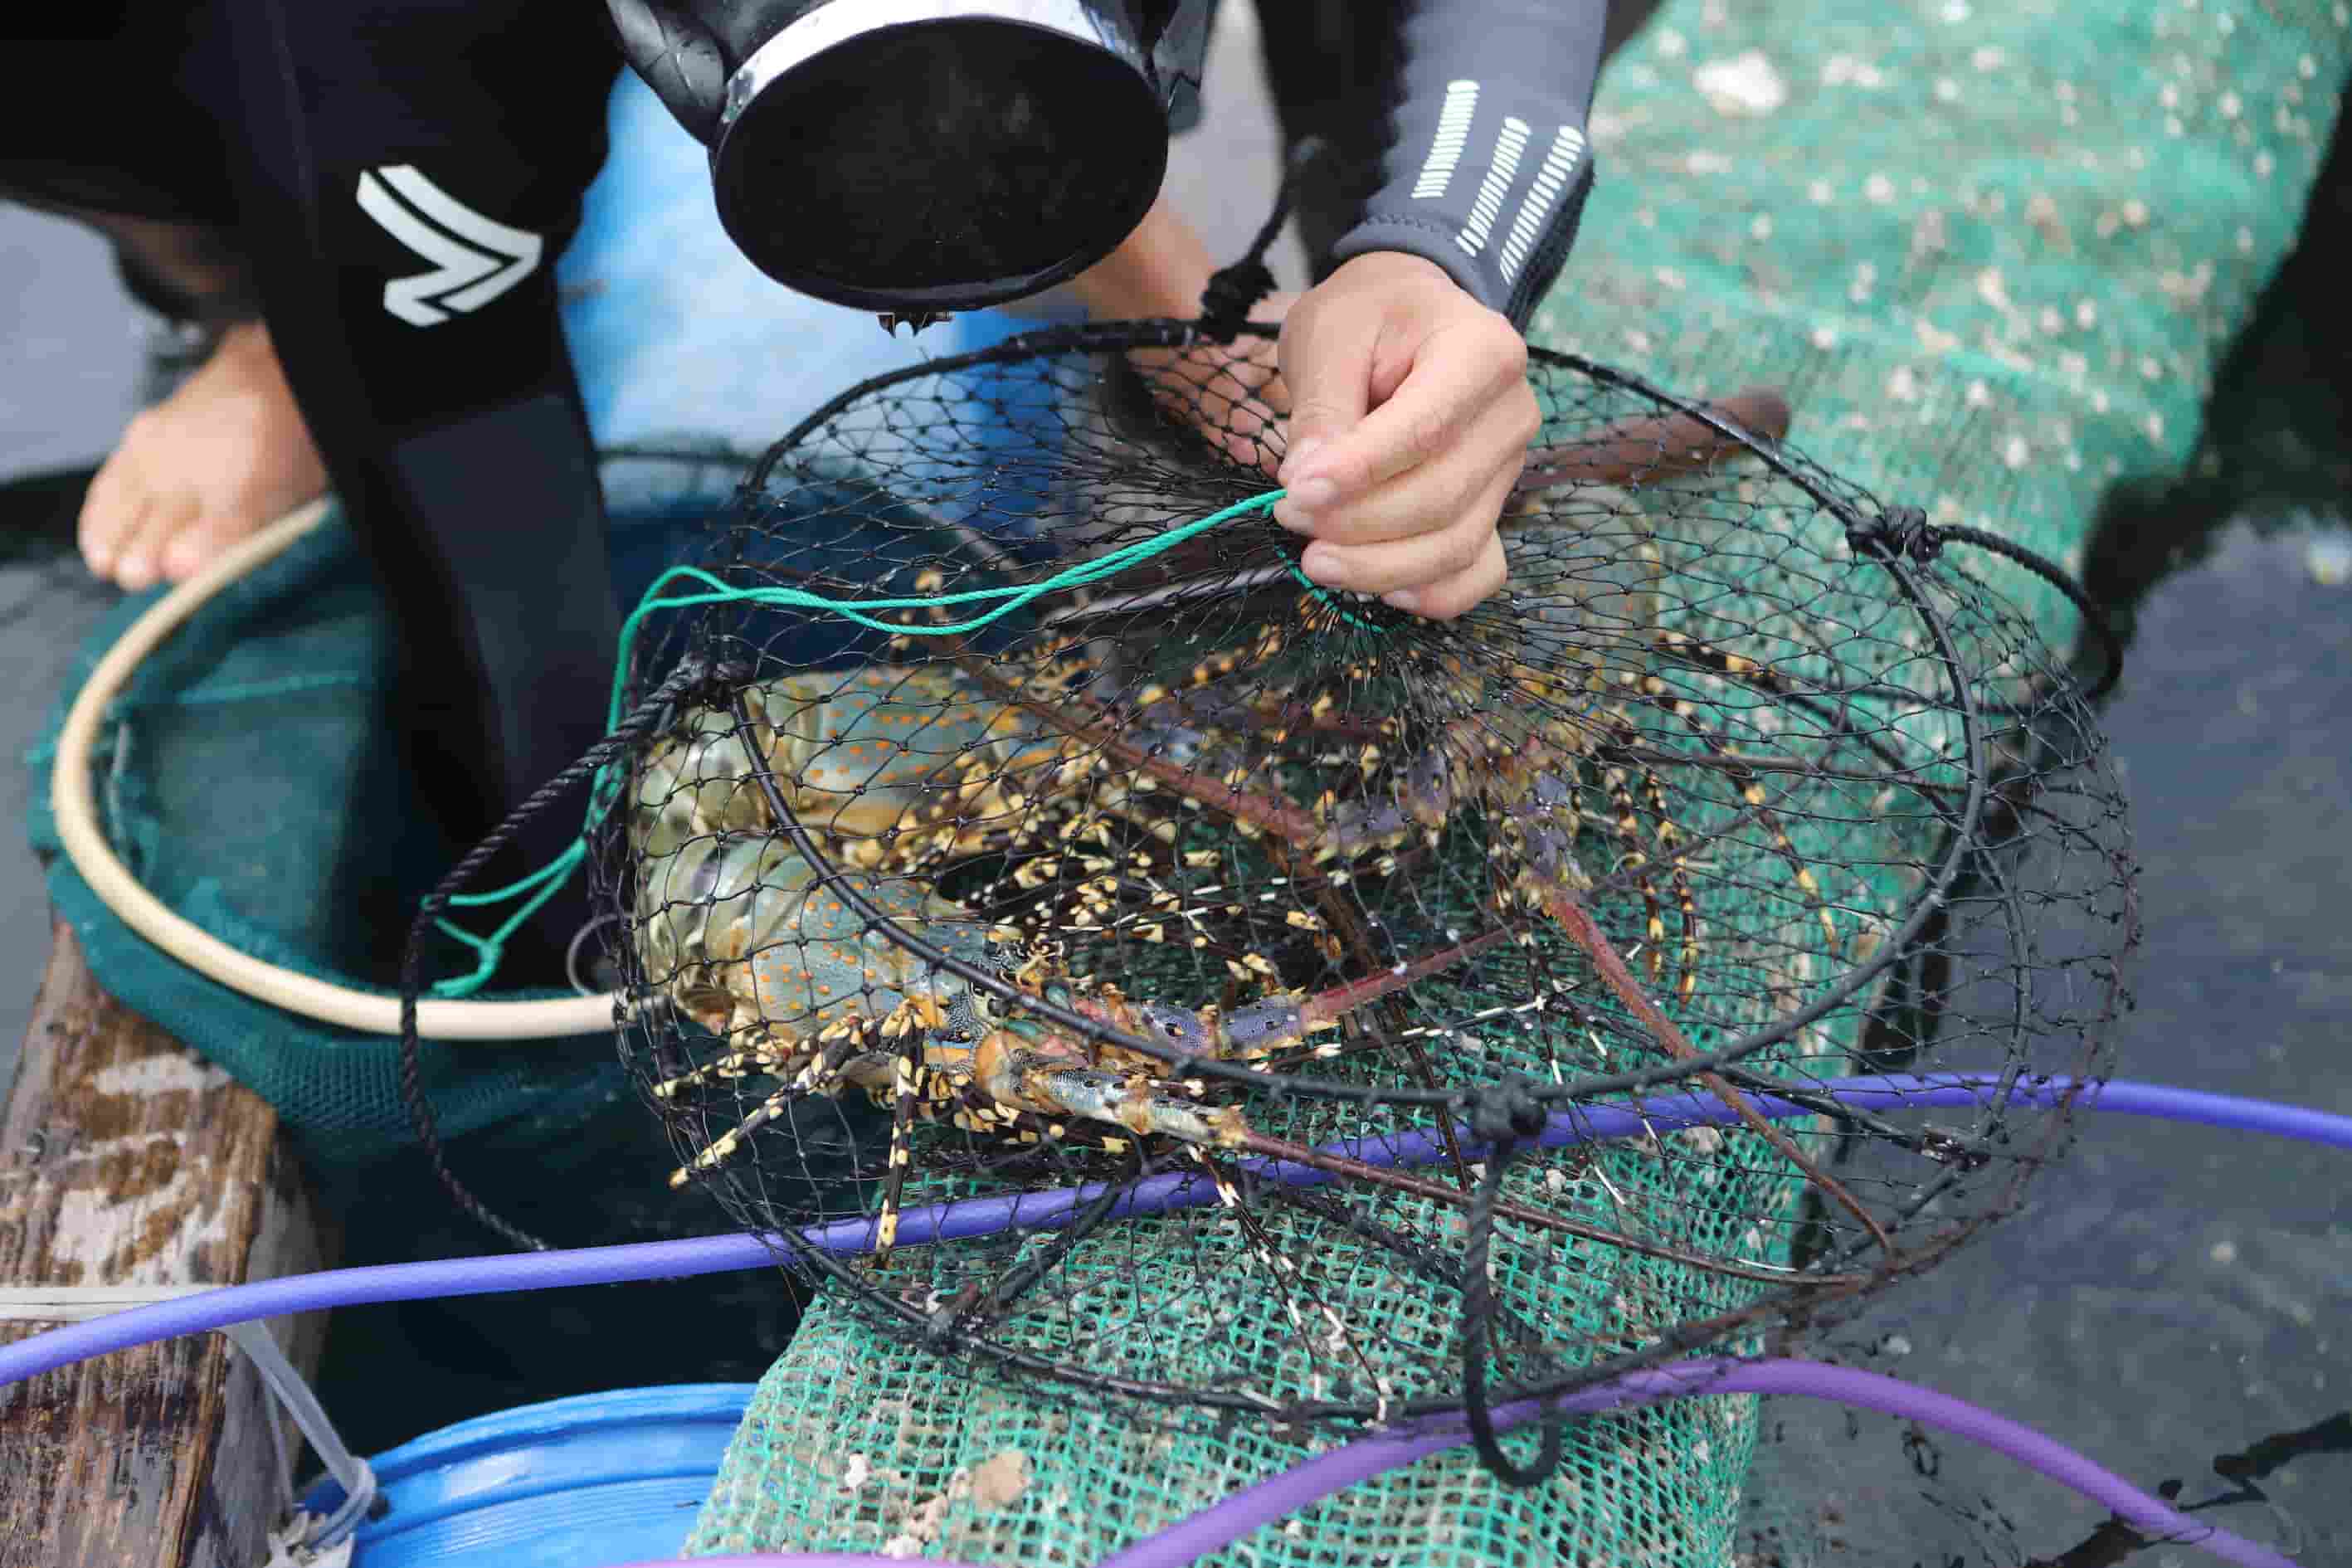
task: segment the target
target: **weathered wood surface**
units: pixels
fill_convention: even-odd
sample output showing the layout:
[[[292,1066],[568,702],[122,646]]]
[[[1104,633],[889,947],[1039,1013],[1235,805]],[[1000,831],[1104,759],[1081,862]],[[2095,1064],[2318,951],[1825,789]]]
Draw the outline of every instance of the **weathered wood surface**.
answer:
[[[224,1285],[324,1267],[330,1251],[309,1203],[299,1167],[266,1103],[107,995],[89,976],[70,931],[59,924],[14,1089],[0,1118],[0,1285]],[[286,1492],[267,1424],[274,1413],[258,1376],[221,1334],[206,1334],[116,1353],[0,1391],[0,1568],[250,1568],[265,1560],[268,1535]],[[323,1313],[270,1325],[306,1376],[315,1369],[325,1330]],[[24,1337],[47,1325],[0,1322],[0,1343]]]

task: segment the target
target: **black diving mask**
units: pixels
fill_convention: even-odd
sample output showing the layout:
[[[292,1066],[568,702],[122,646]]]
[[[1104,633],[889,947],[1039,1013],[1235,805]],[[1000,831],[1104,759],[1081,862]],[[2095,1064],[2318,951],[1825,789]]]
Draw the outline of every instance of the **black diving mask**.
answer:
[[[1171,113],[1199,89],[1213,0],[607,0],[627,60],[709,151],[717,210],[729,237],[756,267],[793,289],[829,301],[908,318],[982,308],[1035,294],[1100,261],[1135,229],[1157,195],[1166,169]]]

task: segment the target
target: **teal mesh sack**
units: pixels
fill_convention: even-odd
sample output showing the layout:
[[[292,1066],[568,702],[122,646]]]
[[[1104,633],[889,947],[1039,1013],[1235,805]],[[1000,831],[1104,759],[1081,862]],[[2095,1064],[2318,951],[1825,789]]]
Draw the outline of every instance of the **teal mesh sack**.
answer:
[[[445,843],[395,759],[391,631],[381,595],[351,534],[334,512],[251,576],[227,586],[142,664],[106,714],[92,767],[103,834],[134,877],[166,906],[250,956],[300,973],[394,996],[401,940],[417,900],[462,847]],[[37,777],[30,833],[54,902],[108,992],[214,1060],[270,1102],[314,1166],[329,1171],[362,1167],[414,1142],[398,1089],[398,1040],[316,1023],[236,993],[157,950],[110,911],[61,852],[47,801],[57,726],[94,662],[153,600],[129,598],[98,626],[40,745],[26,758]],[[457,1136],[500,1124],[525,1144],[570,1130],[618,1087],[604,1037],[532,1044],[426,1045],[425,1082],[446,1131]],[[630,595],[688,547],[742,479],[743,463],[724,454],[682,448],[606,458],[615,575]],[[436,954],[437,973],[463,973],[471,962],[454,945]]]
[[[1843,478],[1939,525],[1978,525],[2068,562],[2112,487],[2171,477],[2190,451],[2213,364],[2286,249],[2335,117],[2347,59],[2345,8],[1780,5],[1738,13],[1711,1],[1665,5],[1605,75],[1592,131],[1604,164],[1572,266],[1530,334],[1537,343],[1588,353],[1695,397],[1766,382],[1788,390],[1804,448]],[[824,1297],[765,1382],[695,1531],[696,1551],[835,1546],[974,1560],[1085,1563],[1318,1451],[1337,1434],[1079,1394],[910,1346],[846,1289]],[[1531,1491],[1505,1489],[1463,1449],[1333,1499],[1218,1557],[1255,1563],[1725,1563],[1743,1548],[1737,1505],[1757,1429],[1754,1401],[1716,1397],[1572,1426],[1560,1471]],[[1445,1341],[1392,1250],[1368,1265],[1360,1236],[1320,1247],[1322,1289],[1363,1332]],[[1286,1339],[1278,1290],[1235,1282],[1207,1296],[1168,1289],[1165,1356],[1213,1374],[1234,1342],[1185,1333],[1221,1311]],[[1591,1166],[1622,1195],[1706,1235],[1704,1163],[1651,1163],[1610,1148]],[[2053,646],[2077,635],[2076,607],[2031,575],[1976,557],[1949,566]],[[1095,1279],[1202,1279],[1198,1254],[1172,1267],[1145,1222],[1095,1240]],[[963,1279],[927,1258],[903,1305],[953,1326]],[[1119,1337],[1067,1308],[1063,1352],[1096,1351],[1109,1371]],[[1801,1213],[1801,1182],[1766,1159],[1752,1178]],[[714,1115],[678,1140],[688,1163],[736,1121]],[[1943,985],[1908,959],[1889,972],[1914,1001]],[[1829,1040],[1832,1055],[1864,1047],[1883,1007]],[[810,1168],[773,1194],[789,1207],[835,1175]],[[1799,1258],[1793,1226],[1759,1254],[1771,1263]],[[835,1110],[797,1130],[822,1152]],[[746,1085],[741,1111],[759,1110],[776,1085]],[[1709,477],[1737,497],[1749,474]]]

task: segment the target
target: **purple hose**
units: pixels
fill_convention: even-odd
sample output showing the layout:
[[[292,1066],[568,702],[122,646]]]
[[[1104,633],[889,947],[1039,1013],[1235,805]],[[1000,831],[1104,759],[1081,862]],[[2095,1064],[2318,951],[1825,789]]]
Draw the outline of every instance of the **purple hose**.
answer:
[[[2145,1536],[2196,1545],[2239,1568],[2296,1568],[2284,1554],[2214,1526],[2199,1523],[2044,1434],[1958,1399],[1874,1373],[1797,1359],[1747,1360],[1692,1361],[1618,1376],[1560,1399],[1554,1408],[1578,1415],[1636,1407],[1680,1397],[1723,1394],[1793,1394],[1867,1408],[1945,1430],[1993,1449],[2097,1502]],[[1444,1425],[1420,1433],[1387,1435],[1349,1444],[1235,1494],[1101,1562],[1097,1568],[1178,1568],[1352,1485],[1468,1440],[1467,1430]],[[1540,1412],[1533,1401],[1497,1409],[1497,1426],[1524,1424]],[[787,1557],[775,1560],[771,1568],[814,1561]]]
[[[2352,1151],[2352,1118],[2308,1108],[2134,1080],[2110,1080],[2085,1086],[2078,1104],[2102,1113],[2132,1115],[2265,1134]],[[1820,1087],[1840,1100],[1878,1110],[1927,1106],[1985,1105],[1990,1098],[1982,1091],[1998,1086],[1998,1075],[1978,1073],[1871,1077],[1829,1080]],[[2049,1107],[2073,1089],[2075,1079],[2023,1079],[2011,1091],[2010,1100]]]
[[[101,1353],[257,1319],[339,1306],[676,1277],[763,1266],[772,1255],[757,1236],[740,1236],[366,1268],[257,1281],[119,1312],[0,1346],[0,1387]],[[2221,1529],[2198,1524],[2049,1437],[1963,1402],[1874,1373],[1801,1361],[1686,1363],[1616,1378],[1559,1401],[1558,1409],[1583,1414],[1700,1393],[1797,1394],[1877,1409],[1980,1441],[2100,1502],[2142,1534],[2190,1542],[2242,1568],[2294,1568],[2285,1557]],[[1350,1484],[1465,1440],[1451,1427],[1361,1440],[1249,1489],[1108,1560],[1100,1568],[1161,1568],[1189,1562]],[[2072,1095],[2084,1108],[2273,1134],[2352,1151],[2352,1118],[2273,1103],[2134,1082],[2078,1085],[2070,1079],[2039,1079],[2011,1085],[2010,1100],[2052,1106]],[[1065,1222],[1105,1188],[1088,1186],[930,1206],[901,1216],[901,1244],[955,1239]],[[1687,1092],[1551,1114],[1539,1143],[1559,1146],[1735,1119],[1719,1099]],[[1882,1110],[1982,1104],[2000,1081],[1993,1074],[1863,1077],[1810,1086],[1817,1092]],[[1117,1207],[1120,1215],[1160,1212],[1214,1202],[1207,1182],[1184,1173],[1136,1182]],[[1438,1158],[1443,1141],[1432,1131],[1334,1144],[1333,1151],[1384,1165],[1413,1165]],[[891,1559],[837,1553],[690,1559],[693,1568],[870,1568]],[[872,1222],[856,1219],[803,1232],[814,1247],[848,1253],[870,1249]],[[1287,1162],[1262,1162],[1259,1174],[1294,1185],[1322,1184],[1329,1173]],[[1753,1100],[1770,1117],[1810,1115],[1802,1106],[1764,1094]],[[1533,1418],[1538,1407],[1528,1403],[1496,1413],[1502,1426]]]
[[[1557,1410],[1580,1415],[1627,1409],[1686,1396],[1736,1394],[1800,1395],[1871,1409],[1941,1429],[1996,1450],[2097,1502],[2144,1537],[2196,1545],[2238,1568],[2296,1568],[2284,1555],[2220,1528],[2198,1522],[2050,1437],[1968,1403],[1876,1373],[1803,1360],[1689,1362],[1616,1377],[1557,1401]],[[1277,1520],[1290,1516],[1351,1486],[1468,1440],[1460,1426],[1439,1426],[1356,1441],[1243,1490],[1102,1560],[1096,1568],[1182,1568]],[[634,1568],[872,1568],[894,1560],[863,1554],[780,1553],[682,1559]],[[1532,1401],[1497,1410],[1497,1425],[1520,1425],[1539,1414]]]
[[[344,1306],[691,1276],[766,1266],[774,1256],[757,1236],[738,1236],[369,1267],[275,1279],[207,1291],[68,1325],[0,1347],[0,1387],[102,1353],[258,1319]],[[2267,1133],[2352,1150],[2352,1118],[2302,1108],[2143,1083],[2114,1081],[2084,1086],[2074,1103],[2090,1109]],[[1081,1186],[909,1209],[900,1217],[899,1244],[912,1246],[1064,1224],[1105,1189],[1098,1183]],[[1634,1102],[1554,1112],[1537,1142],[1562,1146],[1737,1119],[1719,1099],[1678,1091]],[[1999,1079],[1990,1074],[1946,1074],[1928,1077],[1886,1076],[1822,1081],[1813,1090],[1882,1110],[1981,1104]],[[1215,1202],[1213,1183],[1190,1172],[1137,1181],[1114,1217],[1205,1206]],[[1413,1166],[1442,1158],[1443,1142],[1434,1132],[1418,1131],[1330,1144],[1329,1150],[1384,1166]],[[802,1235],[816,1249],[852,1254],[871,1250],[873,1222],[860,1219],[808,1228]],[[2050,1106],[2076,1089],[2073,1079],[2022,1079],[2011,1089],[2011,1100]],[[1303,1187],[1334,1181],[1328,1173],[1287,1162],[1254,1162],[1261,1177]],[[1802,1107],[1761,1093],[1750,1098],[1769,1117],[1810,1115]]]

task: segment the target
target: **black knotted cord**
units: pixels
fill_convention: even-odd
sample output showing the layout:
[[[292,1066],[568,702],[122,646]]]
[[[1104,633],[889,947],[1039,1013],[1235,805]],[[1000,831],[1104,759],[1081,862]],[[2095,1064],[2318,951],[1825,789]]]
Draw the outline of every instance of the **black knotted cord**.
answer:
[[[2069,572],[2046,555],[1988,531],[1962,525],[1931,524],[1923,508],[1898,505],[1865,520],[1848,515],[1847,544],[1857,557],[1877,555],[1906,559],[1921,566],[1934,562],[1947,543],[1966,543],[2010,560],[2048,583],[2070,601],[2100,643],[2104,657],[2099,679],[2085,691],[2086,700],[2095,702],[2111,691],[2119,679],[2124,667],[2125,647],[2109,617]]]
[[[1249,321],[1248,311],[1276,288],[1276,280],[1265,258],[1291,213],[1301,179],[1325,150],[1321,139],[1307,135],[1294,147],[1278,186],[1273,209],[1241,258],[1213,274],[1203,290],[1198,326],[1204,337],[1226,342],[1240,334]]]
[[[516,807],[447,872],[421,902],[408,932],[400,970],[400,1089],[413,1129],[436,1177],[461,1211],[508,1241],[530,1250],[551,1250],[551,1244],[499,1215],[464,1184],[450,1168],[422,1077],[418,1005],[424,987],[425,943],[436,921],[447,911],[450,900],[530,823],[620,758],[655,729],[673,705],[714,679],[709,665],[688,659],[625,716],[621,723]]]
[[[1461,1289],[1461,1380],[1464,1414],[1482,1464],[1503,1485],[1522,1489],[1544,1482],[1557,1472],[1564,1456],[1565,1416],[1556,1410],[1544,1414],[1538,1455],[1524,1466],[1505,1452],[1493,1420],[1487,1380],[1491,1334],[1496,1312],[1490,1268],[1496,1206],[1505,1177],[1523,1142],[1538,1134],[1547,1123],[1544,1109],[1525,1080],[1515,1079],[1480,1091],[1470,1102],[1472,1137],[1487,1147],[1484,1173],[1474,1190],[1467,1216]]]

